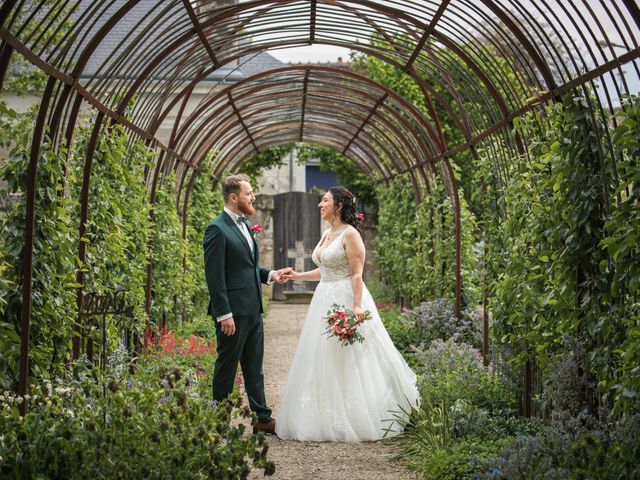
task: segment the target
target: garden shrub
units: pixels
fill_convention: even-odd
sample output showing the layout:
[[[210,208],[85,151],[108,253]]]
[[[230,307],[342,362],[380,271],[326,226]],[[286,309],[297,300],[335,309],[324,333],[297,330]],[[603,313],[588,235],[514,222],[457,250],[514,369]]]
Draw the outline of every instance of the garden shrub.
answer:
[[[476,348],[480,348],[482,343],[482,328],[481,319],[473,309],[464,310],[462,319],[457,318],[455,314],[455,305],[450,299],[441,298],[437,300],[422,302],[414,308],[403,313],[405,324],[413,333],[415,346],[426,347],[435,339],[447,340],[451,338],[457,342],[467,343]]]
[[[483,479],[511,479],[515,478],[530,479],[548,478],[553,479],[631,479],[640,478],[640,415],[625,417],[619,422],[605,423],[587,411],[583,411],[576,417],[571,416],[557,417],[548,425],[542,426],[536,436],[528,437],[520,437],[511,445],[503,450],[501,455],[481,463],[477,477]]]
[[[490,412],[512,413],[516,407],[515,396],[508,379],[492,366],[484,367],[480,352],[468,344],[456,342],[451,338],[445,342],[438,338],[432,342],[429,348],[416,351],[416,356],[421,361],[420,372],[420,386],[422,394],[434,399],[441,399],[451,405],[457,400],[465,400]]]
[[[503,450],[510,440],[505,438],[492,439],[487,436],[469,437],[461,439],[444,448],[435,449],[426,456],[411,462],[413,468],[420,472],[423,479],[428,480],[460,480],[473,478],[477,465],[478,460],[494,457]]]
[[[193,371],[177,368],[146,371],[143,367],[127,366],[125,349],[119,349],[112,355],[107,375],[78,363],[71,376],[32,389],[29,412],[24,418],[19,415],[17,405],[22,399],[6,394],[0,397],[0,475],[4,478],[124,478],[128,479],[149,478],[246,478],[252,468],[263,469],[266,475],[273,474],[275,466],[266,460],[267,446],[263,434],[245,435],[245,425],[235,419],[256,419],[247,406],[241,408],[241,399],[236,393],[220,405],[200,393],[205,389],[211,391],[207,376],[202,386]]]
[[[398,307],[387,307],[383,309],[379,309],[379,313],[385,327],[397,349],[402,353],[406,360],[411,364],[414,360],[412,345],[416,343],[416,332],[409,327],[408,323]]]

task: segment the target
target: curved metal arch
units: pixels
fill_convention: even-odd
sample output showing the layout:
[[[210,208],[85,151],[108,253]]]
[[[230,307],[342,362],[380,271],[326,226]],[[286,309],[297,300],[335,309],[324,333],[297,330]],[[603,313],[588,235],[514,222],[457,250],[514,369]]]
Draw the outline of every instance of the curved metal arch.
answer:
[[[222,159],[218,162],[216,169],[217,174],[221,174],[226,171],[232,172],[240,170],[242,165],[255,154],[248,148],[242,148],[233,153],[233,155]],[[376,178],[381,178],[372,169],[378,165],[370,165],[369,163],[372,153],[368,151],[366,156],[354,154],[348,156],[360,170]],[[323,146],[334,148],[339,147],[339,143],[333,140],[340,137],[333,135],[323,135],[321,133],[331,131],[328,129],[324,130],[319,128],[315,130],[319,133],[313,138],[320,138],[324,139]],[[295,138],[295,135],[289,138],[285,137],[278,137],[269,142],[265,142],[263,146],[263,151],[274,146],[282,145],[288,143],[293,143],[293,141],[286,141]],[[363,144],[365,148],[370,150],[371,146],[367,144]],[[317,141],[307,142],[317,144]]]
[[[383,178],[384,170],[386,166],[378,162],[374,162],[371,160],[377,156],[375,149],[376,146],[384,151],[386,147],[359,140],[356,143],[360,146],[362,151],[366,153],[366,156],[357,156],[362,160],[357,166],[362,166],[365,171],[377,178]],[[344,147],[344,142],[350,140],[350,135],[346,135],[343,131],[326,121],[314,121],[313,130],[314,134],[305,136],[303,140],[311,137],[318,138],[325,138],[332,141],[339,148]],[[253,152],[248,152],[246,148],[236,151],[231,151],[227,153],[221,151],[219,162],[216,165],[216,172],[220,173],[223,171],[234,171],[242,166],[242,161],[246,160],[248,155],[256,154]],[[287,143],[295,143],[298,138],[296,128],[291,128],[291,136],[281,136],[282,142]],[[275,144],[277,145],[282,143],[276,143],[272,140],[261,145],[263,151]],[[292,122],[292,127],[297,127],[297,122]],[[243,137],[239,137],[238,142],[243,142]],[[248,142],[244,141],[245,146]],[[377,173],[373,172],[377,169]]]
[[[216,111],[212,113],[212,116],[218,118],[220,117],[221,113],[220,111]],[[385,121],[385,122],[389,128],[393,130],[395,128],[393,124],[389,123]],[[335,111],[330,111],[326,113],[329,117],[333,114],[335,120]],[[204,128],[205,122],[204,122],[200,125],[199,130],[201,130]],[[401,117],[401,122],[404,123],[405,127],[409,127],[408,126],[405,121]],[[344,103],[353,105],[353,102],[349,101],[346,101],[342,103]],[[413,147],[411,147],[411,145],[407,143],[408,144],[406,144],[409,149],[413,151]],[[190,137],[187,141],[187,143],[192,143],[194,142],[190,139],[193,137]],[[257,100],[253,102],[255,107],[255,105],[259,102]],[[364,107],[367,105],[365,104],[361,104],[360,107]],[[267,110],[270,108],[266,107],[261,111]],[[312,106],[312,103],[309,103],[308,106]],[[246,94],[251,95],[251,91]],[[353,116],[353,112],[349,112],[352,114],[349,116]],[[217,139],[212,139],[212,143]],[[194,163],[198,164],[198,159]],[[397,133],[396,131],[396,135],[396,136],[400,136]],[[224,109],[223,105],[220,109]],[[199,135],[197,131],[195,135]],[[425,154],[428,155],[428,153]]]
[[[225,98],[233,91],[237,101],[242,100],[241,96],[250,96],[257,90],[255,86],[244,92],[242,88],[270,76],[272,77],[282,74],[297,73],[301,76],[296,78],[286,77],[280,82],[288,83],[301,80],[303,73],[309,82],[308,76],[309,72],[319,72],[339,76],[347,76],[352,80],[361,82],[365,85],[372,86],[388,95],[395,103],[401,106],[411,113],[411,118],[426,131],[430,133],[432,142],[437,148],[440,144],[440,138],[432,125],[428,124],[414,106],[397,96],[387,89],[383,89],[366,78],[350,72],[346,73],[329,67],[314,67],[314,68],[294,66],[275,70],[265,74],[260,74],[223,90],[213,98],[209,99],[196,110],[181,128],[180,132],[176,137],[176,141],[180,141],[182,136],[188,131],[197,119],[201,120],[200,125],[191,136],[202,136],[207,138],[209,147],[196,146],[196,150],[200,152],[193,163],[198,164],[205,154],[207,150],[215,145],[218,138],[203,133],[208,116],[203,117],[206,110],[218,101]],[[210,116],[219,120],[226,107],[224,103],[212,112]],[[386,126],[395,133],[395,137],[399,138],[403,136],[396,126],[387,122]],[[406,130],[411,131],[411,127],[403,117],[399,116],[399,122]],[[274,86],[270,83],[262,82],[260,88],[267,89]],[[397,111],[389,107],[389,111],[397,115]],[[260,101],[252,99],[253,107]],[[406,144],[410,152],[414,150],[411,145]],[[233,117],[232,113],[228,111],[226,118]],[[417,145],[424,145],[424,141],[417,141]],[[240,94],[235,94],[235,90],[241,90]],[[190,140],[185,140],[186,143],[194,143]],[[425,151],[424,155],[429,156],[429,152]],[[227,134],[230,127],[223,134]]]
[[[351,137],[351,135],[346,135],[345,132],[337,128],[329,122],[322,124],[314,120],[314,127],[327,134],[321,137],[329,139],[341,139],[346,143]],[[224,150],[219,152],[214,174],[220,175],[222,171],[228,168],[223,161],[228,157],[234,156],[241,157],[243,156],[238,150],[227,153]],[[373,145],[365,144],[361,146],[362,140],[357,141],[363,151],[368,152],[367,163],[371,162],[371,158],[376,158],[377,154],[374,149]],[[236,144],[244,141],[244,145],[253,154],[257,153],[253,148],[245,135],[237,135],[233,137]],[[285,144],[297,141],[297,132],[289,137],[282,137]],[[372,162],[374,166],[380,171],[380,175],[384,175],[382,169],[387,169],[386,165],[379,162]],[[212,148],[213,144],[201,147],[200,154],[204,157],[207,151]],[[378,147],[389,155],[387,147],[383,145]],[[342,150],[344,143],[335,142],[340,146],[339,150]],[[299,122],[293,122],[297,129]],[[310,136],[309,135],[305,134],[303,141]]]
[[[351,142],[351,148],[345,150],[342,143],[340,149],[346,154],[355,148],[366,153],[368,159],[375,159],[381,156],[393,160],[395,155],[385,143],[378,142],[368,139],[354,138],[352,135],[344,136],[345,132],[338,129],[327,121],[324,130],[332,134],[328,138],[342,138]],[[223,160],[229,157],[242,157],[241,151],[231,149],[231,151],[220,150],[219,157]],[[236,145],[244,145],[247,150],[252,150],[246,136],[241,135],[237,135],[232,138]],[[408,172],[414,185],[415,191],[414,193],[418,199],[420,195],[418,188],[419,183],[415,175],[415,169],[409,168],[404,170]],[[220,161],[216,166],[215,174],[219,176],[228,167]],[[297,131],[289,140],[294,141],[297,137]],[[304,138],[313,138],[307,132]],[[312,121],[316,127],[320,125],[317,121]],[[208,148],[204,148],[201,152],[203,156]],[[421,169],[417,171],[424,175]],[[181,188],[182,183],[180,183],[178,188]],[[381,162],[375,162],[377,165]],[[253,154],[257,153],[254,150]]]
[[[138,80],[132,84],[128,94],[125,95],[116,109],[117,112],[121,112],[133,93],[137,91],[146,77],[150,75],[153,69],[159,63],[161,58],[169,55],[177,47],[176,42],[186,41],[195,35],[188,32],[178,37],[176,41],[166,49],[164,53],[158,56],[155,61],[150,62],[144,72],[138,76]],[[253,2],[251,5],[241,5],[225,11],[221,14],[216,16],[212,19],[209,19],[201,25],[202,29],[210,26],[208,22],[220,21],[240,11],[255,7],[257,3]],[[488,78],[484,76],[483,81],[488,82],[487,87],[490,92],[496,93],[497,91]],[[471,68],[473,69],[473,63],[470,58],[465,58]],[[499,96],[494,98],[498,104],[502,103]],[[364,2],[372,6],[376,4],[373,2]],[[406,19],[412,18],[410,16],[400,15]],[[412,24],[419,25],[417,21],[413,20]],[[480,72],[479,66],[473,70]],[[290,1],[284,3],[295,3],[295,0]],[[338,42],[333,44],[346,46]],[[262,4],[269,4],[270,2],[266,1]],[[388,9],[380,9],[383,11],[388,11]]]

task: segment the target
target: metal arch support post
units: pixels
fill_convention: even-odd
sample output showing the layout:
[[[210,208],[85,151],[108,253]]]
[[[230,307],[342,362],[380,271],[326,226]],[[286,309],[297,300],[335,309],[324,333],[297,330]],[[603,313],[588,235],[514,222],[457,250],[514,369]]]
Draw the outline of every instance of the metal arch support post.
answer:
[[[78,312],[82,312],[83,294],[83,290],[85,282],[84,264],[86,257],[86,243],[83,239],[85,238],[87,227],[89,203],[89,192],[91,176],[92,164],[98,138],[104,117],[104,112],[99,112],[95,122],[93,131],[89,141],[83,171],[83,181],[81,189],[80,204],[81,212],[80,222],[79,261],[80,267],[77,272],[76,281],[79,285],[77,292],[77,302]],[[74,335],[72,345],[72,359],[78,359],[80,355],[80,346],[83,335],[82,328],[82,319],[79,314],[74,330]]]
[[[33,274],[33,256],[35,232],[35,205],[37,193],[37,177],[38,161],[43,137],[46,115],[56,81],[51,75],[46,84],[35,127],[27,173],[27,179],[25,227],[23,254],[22,291],[22,302],[20,326],[20,335],[21,339],[18,395],[24,397],[27,392],[28,384],[29,364],[30,323],[31,317]],[[22,415],[26,414],[27,404],[26,398],[20,405],[20,410]]]
[[[448,173],[451,185],[455,211],[455,251],[456,261],[455,274],[456,280],[455,293],[456,303],[455,305],[456,317],[460,320],[462,316],[462,297],[461,254],[461,210],[458,187],[454,172],[448,158],[443,158],[443,163]]]

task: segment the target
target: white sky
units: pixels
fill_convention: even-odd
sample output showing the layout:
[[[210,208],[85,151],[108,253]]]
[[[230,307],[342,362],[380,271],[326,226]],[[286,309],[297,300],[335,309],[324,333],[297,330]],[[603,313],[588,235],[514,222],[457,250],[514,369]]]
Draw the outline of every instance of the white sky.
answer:
[[[275,49],[268,50],[270,54],[279,60],[286,63],[310,62],[315,63],[337,62],[340,56],[345,62],[349,60],[349,49],[326,45],[314,45],[308,46],[275,50]]]

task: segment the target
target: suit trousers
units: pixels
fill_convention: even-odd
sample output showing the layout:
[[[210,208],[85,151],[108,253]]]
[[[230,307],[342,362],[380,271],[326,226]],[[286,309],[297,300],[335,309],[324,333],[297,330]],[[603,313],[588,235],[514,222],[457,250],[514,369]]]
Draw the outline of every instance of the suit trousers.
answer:
[[[220,322],[216,322],[217,354],[213,379],[213,398],[219,402],[223,400],[232,392],[239,362],[241,366],[245,385],[251,411],[255,412],[260,422],[267,422],[271,420],[271,410],[267,405],[264,390],[263,360],[264,354],[264,332],[262,315],[258,313],[250,316],[233,316],[237,330],[234,335],[228,336],[221,332]]]

